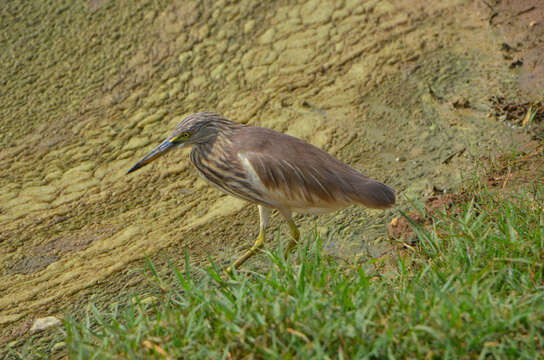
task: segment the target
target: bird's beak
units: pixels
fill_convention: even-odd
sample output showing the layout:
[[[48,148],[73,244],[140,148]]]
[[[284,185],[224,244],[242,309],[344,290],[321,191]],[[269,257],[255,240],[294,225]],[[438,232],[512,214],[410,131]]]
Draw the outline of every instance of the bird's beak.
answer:
[[[157,158],[164,154],[174,147],[175,147],[175,144],[171,142],[167,139],[162,142],[161,144],[156,147],[128,170],[126,174],[130,173],[146,165]]]

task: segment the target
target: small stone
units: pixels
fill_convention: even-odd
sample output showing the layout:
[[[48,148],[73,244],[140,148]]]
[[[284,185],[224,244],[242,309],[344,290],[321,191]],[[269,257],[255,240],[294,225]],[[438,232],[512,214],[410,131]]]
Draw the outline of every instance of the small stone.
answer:
[[[49,317],[40,318],[35,320],[30,330],[32,332],[38,332],[52,327],[56,327],[61,325],[61,321],[57,318],[53,316],[47,316]]]

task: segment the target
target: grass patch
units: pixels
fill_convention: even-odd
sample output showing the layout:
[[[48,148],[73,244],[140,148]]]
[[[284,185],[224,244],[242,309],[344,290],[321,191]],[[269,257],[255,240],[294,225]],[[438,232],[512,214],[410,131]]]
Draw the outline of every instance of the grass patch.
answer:
[[[161,277],[149,262],[150,273],[155,285],[156,296],[134,301],[105,313],[92,308],[85,319],[76,320],[68,315],[65,320],[66,342],[70,359],[146,358],[309,358],[497,358],[534,359],[544,357],[544,188],[536,187],[505,199],[484,192],[477,194],[471,203],[460,205],[453,213],[436,215],[431,228],[415,227],[418,240],[413,251],[401,250],[395,259],[381,259],[356,267],[341,265],[321,254],[321,241],[316,235],[300,246],[294,266],[280,257],[281,249],[268,255],[270,266],[267,271],[254,272],[244,271],[227,280],[214,265],[207,269],[171,267],[171,273]]]

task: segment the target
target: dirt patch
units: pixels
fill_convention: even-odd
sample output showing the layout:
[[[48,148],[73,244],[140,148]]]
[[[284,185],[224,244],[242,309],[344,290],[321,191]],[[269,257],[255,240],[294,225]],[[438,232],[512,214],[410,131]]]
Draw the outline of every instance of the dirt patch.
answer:
[[[503,97],[492,97],[490,100],[493,106],[492,114],[500,121],[505,121],[514,126],[530,129],[533,134],[533,139],[538,140],[542,139],[544,134],[544,103],[541,101],[518,103],[510,103]]]
[[[494,159],[484,159],[487,165],[488,173],[484,179],[486,185],[493,190],[499,190],[502,192],[514,192],[519,185],[535,184],[544,185],[544,150],[541,142],[535,141],[531,141],[526,144],[517,152],[509,153]]]
[[[454,206],[464,203],[468,200],[466,193],[457,193],[455,194],[446,194],[430,197],[425,200],[423,208],[418,212],[413,211],[394,218],[390,222],[387,227],[388,235],[392,238],[400,241],[404,244],[412,245],[416,240],[416,235],[413,230],[415,226],[422,226],[427,228],[433,224],[433,220],[441,213],[449,213]]]
[[[36,272],[41,270],[45,268],[50,264],[58,260],[60,257],[53,255],[32,255],[28,256],[24,255],[22,258],[10,264],[6,264],[5,268],[6,274],[27,274]]]
[[[105,238],[120,230],[115,227],[105,227],[91,231],[87,230],[83,231],[76,231],[65,237],[61,237],[53,239],[45,244],[34,247],[30,251],[26,251],[19,259],[8,262],[5,266],[5,272],[8,274],[30,274],[44,269],[50,264],[55,262],[60,258],[71,253],[84,250],[90,246],[93,241]],[[57,217],[51,221],[57,223],[67,220],[67,217]]]
[[[490,191],[502,196],[516,192],[520,186],[544,186],[544,150],[541,143],[534,141],[523,146],[523,150],[516,153],[505,154],[493,159],[482,159],[485,164],[486,173],[480,180],[477,186],[484,186]],[[451,194],[443,194],[427,198],[419,212],[412,211],[392,219],[387,228],[388,234],[392,238],[400,241],[402,245],[412,245],[416,239],[413,226],[421,226],[430,231],[430,227],[439,214],[454,214],[459,210],[458,205],[467,203],[473,200],[478,201],[478,199],[472,199],[467,196],[475,192],[470,188]]]
[[[496,29],[505,38],[501,46],[504,58],[510,62],[511,68],[520,68],[519,87],[530,97],[540,99],[544,98],[544,90],[542,86],[544,79],[544,8],[539,0],[494,0],[474,2],[478,8],[487,19],[491,27]]]

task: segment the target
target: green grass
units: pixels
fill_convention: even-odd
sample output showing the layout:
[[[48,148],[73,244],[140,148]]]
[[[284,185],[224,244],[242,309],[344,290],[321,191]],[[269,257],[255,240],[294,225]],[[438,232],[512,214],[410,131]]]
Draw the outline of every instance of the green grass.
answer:
[[[418,240],[412,250],[399,251],[398,256],[357,266],[341,265],[320,253],[321,241],[315,236],[300,247],[295,260],[288,264],[279,255],[281,250],[267,254],[270,264],[268,269],[256,272],[246,270],[227,280],[214,265],[205,270],[189,267],[180,270],[173,267],[168,275],[161,275],[149,264],[157,296],[154,301],[133,301],[110,312],[101,312],[93,308],[85,318],[77,321],[67,315],[65,322],[67,348],[71,359],[225,358],[334,358],[357,359],[408,358],[451,359],[467,358],[490,359],[498,358],[525,359],[544,358],[544,189],[540,187],[523,191],[504,200],[484,192],[477,194],[471,203],[461,205],[452,213],[435,216],[432,228],[415,227]]]

